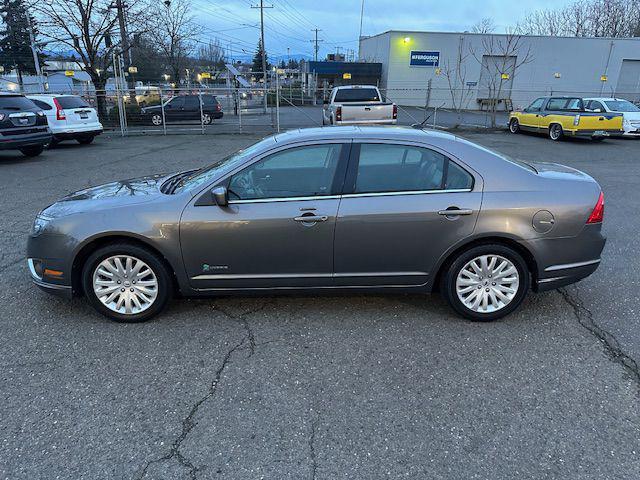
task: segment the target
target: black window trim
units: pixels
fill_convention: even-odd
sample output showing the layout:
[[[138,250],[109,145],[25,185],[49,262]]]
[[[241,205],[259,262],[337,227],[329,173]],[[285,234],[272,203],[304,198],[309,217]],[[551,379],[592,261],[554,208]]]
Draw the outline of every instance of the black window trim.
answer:
[[[435,147],[430,145],[411,142],[402,142],[385,140],[369,139],[362,139],[352,144],[351,152],[342,194],[343,198],[369,197],[376,196],[414,195],[421,194],[455,193],[470,192],[474,190],[476,179],[474,175],[466,168],[458,162],[453,159],[451,155]],[[381,192],[375,192],[359,193],[355,192],[360,153],[362,144],[382,144],[429,149],[444,156],[445,160],[443,168],[443,177],[440,189],[420,190],[408,190]],[[471,177],[472,183],[469,188],[461,189],[445,189],[448,173],[449,163],[452,162]]]

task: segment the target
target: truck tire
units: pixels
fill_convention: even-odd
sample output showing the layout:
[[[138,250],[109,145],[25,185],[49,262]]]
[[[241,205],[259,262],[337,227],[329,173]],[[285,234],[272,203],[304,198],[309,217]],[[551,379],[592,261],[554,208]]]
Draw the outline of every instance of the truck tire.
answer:
[[[39,146],[25,147],[20,149],[20,152],[24,155],[28,157],[34,157],[40,155],[43,151],[45,146],[41,145]]]
[[[549,138],[554,141],[559,141],[562,139],[563,135],[563,130],[561,125],[559,124],[552,124],[549,128],[548,135],[549,133]]]

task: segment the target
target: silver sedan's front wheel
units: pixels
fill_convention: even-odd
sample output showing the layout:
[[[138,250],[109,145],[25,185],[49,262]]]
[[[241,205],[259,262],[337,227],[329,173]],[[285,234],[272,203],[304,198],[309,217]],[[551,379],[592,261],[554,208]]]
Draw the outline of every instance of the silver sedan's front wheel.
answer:
[[[500,310],[507,306],[514,298],[518,290],[519,284],[519,275],[517,269],[511,261],[499,255],[481,255],[468,262],[459,272],[456,281],[456,292],[459,299],[467,308],[475,312],[484,313],[492,313]]]
[[[154,252],[140,245],[128,243],[113,243],[103,247],[90,254],[84,263],[82,273],[82,285],[87,299],[97,311],[114,320],[124,322],[140,322],[150,319],[164,309],[172,295],[173,285],[170,271],[165,261]]]
[[[105,259],[95,268],[93,276],[93,289],[96,296],[108,309],[114,312],[127,315],[138,314],[150,308],[156,299],[158,292],[158,281],[155,273],[144,261],[129,255],[117,255]]]
[[[495,320],[511,313],[520,305],[529,289],[530,281],[530,274],[527,264],[520,253],[511,247],[500,244],[481,244],[460,253],[451,260],[441,278],[440,290],[446,299],[457,312],[466,318],[473,320],[486,321]]]

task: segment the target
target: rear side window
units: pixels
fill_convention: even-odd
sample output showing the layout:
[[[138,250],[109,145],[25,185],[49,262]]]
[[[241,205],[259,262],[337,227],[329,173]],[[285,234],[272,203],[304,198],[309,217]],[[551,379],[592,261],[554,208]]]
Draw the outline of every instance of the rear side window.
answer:
[[[53,108],[52,106],[45,102],[40,100],[32,99],[32,100],[37,106],[43,110],[52,110]]]
[[[87,108],[91,108],[87,101],[80,97],[76,96],[67,96],[63,97],[57,97],[56,99],[60,105],[62,109]]]
[[[218,102],[216,97],[215,96],[207,95],[203,95],[202,97],[203,101],[203,105],[208,106],[212,105],[216,105]]]
[[[380,101],[377,89],[373,88],[355,88],[353,89],[341,89],[337,90],[334,100],[336,102],[361,102]]]
[[[195,110],[200,108],[199,98],[196,96],[186,96],[185,99],[184,108],[187,109],[191,109]]]
[[[32,109],[37,108],[35,104],[29,99],[23,96],[15,95],[16,96],[11,95],[7,96],[0,95],[0,109],[17,110],[15,111],[24,110],[28,110]]]
[[[473,185],[473,178],[469,173],[440,153],[427,148],[401,145],[379,144],[361,144],[354,193],[375,193],[425,191],[448,189],[471,189]]]

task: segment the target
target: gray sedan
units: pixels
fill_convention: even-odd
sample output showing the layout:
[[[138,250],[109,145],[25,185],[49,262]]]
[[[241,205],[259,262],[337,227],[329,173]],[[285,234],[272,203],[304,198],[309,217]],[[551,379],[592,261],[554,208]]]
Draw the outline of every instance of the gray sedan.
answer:
[[[213,296],[234,293],[348,290],[441,293],[459,314],[473,320],[494,320],[516,310],[530,289],[542,291],[573,283],[596,271],[605,242],[601,230],[605,203],[600,187],[589,175],[558,164],[519,162],[452,135],[407,128],[366,127],[333,127],[290,131],[267,138],[220,161],[198,170],[120,181],[76,192],[39,212],[28,240],[28,265],[34,282],[46,291],[66,296],[84,295],[97,311],[112,319],[127,322],[145,321],[162,311],[172,296]]]

